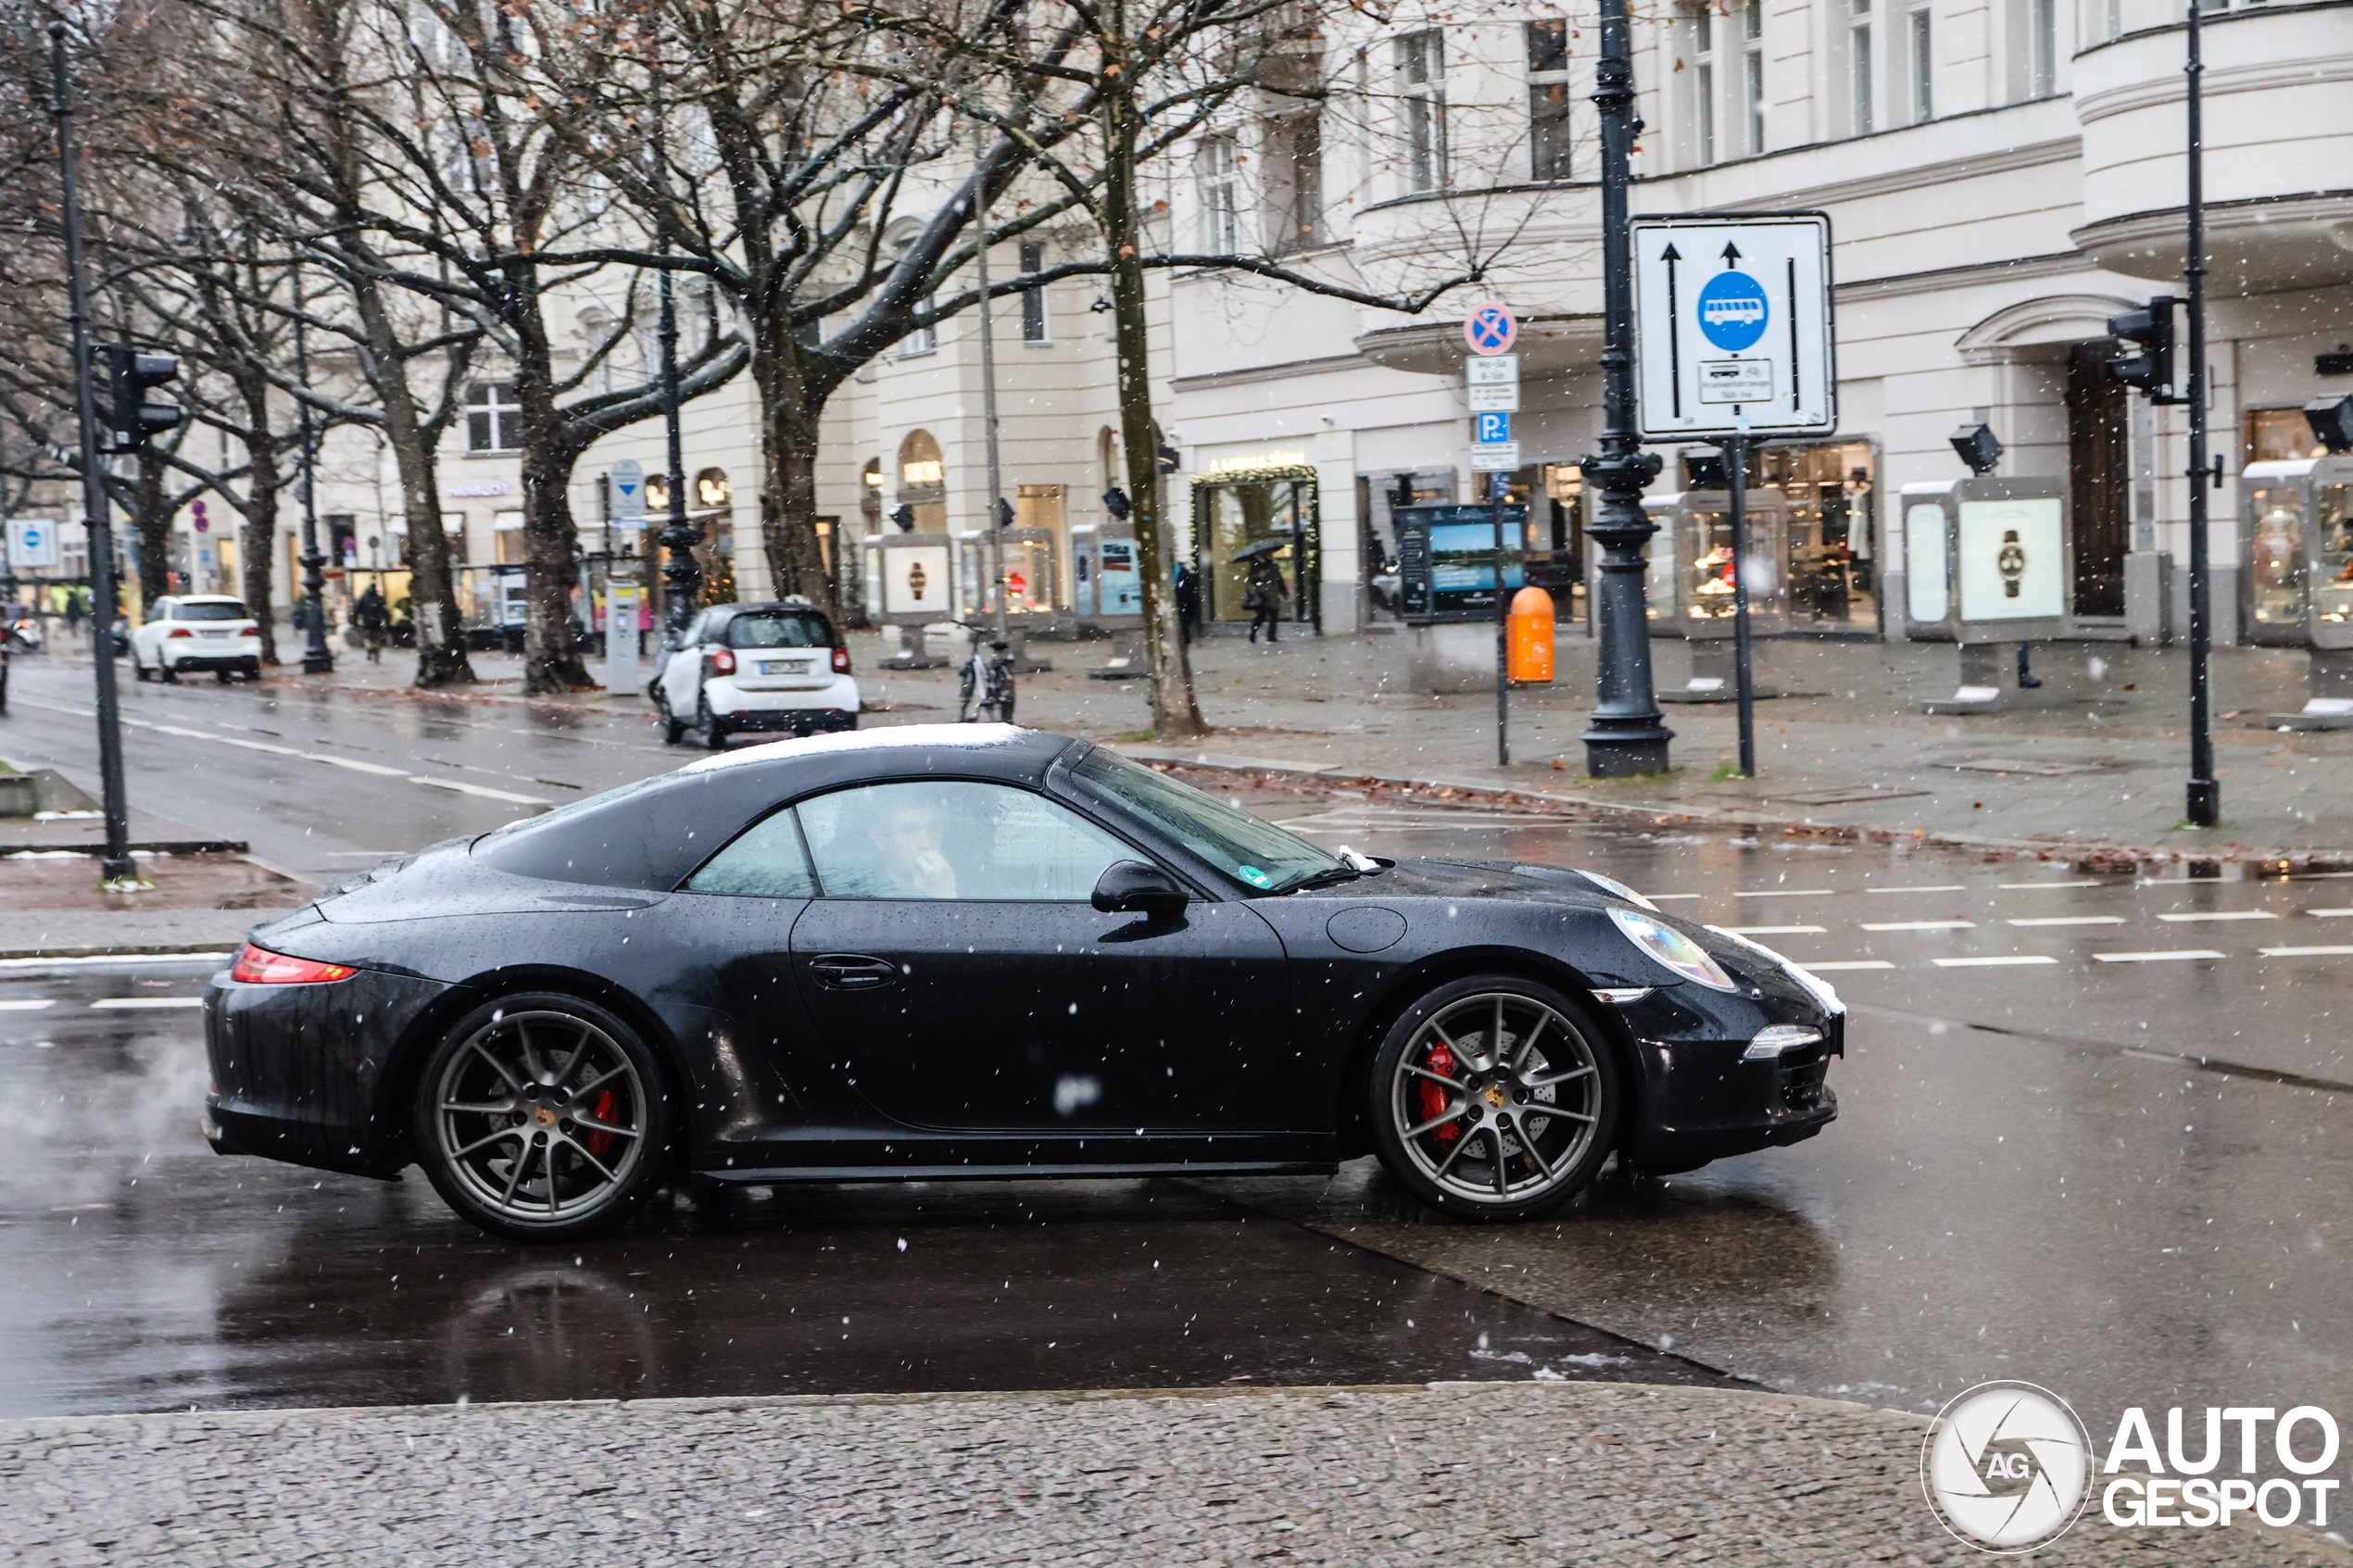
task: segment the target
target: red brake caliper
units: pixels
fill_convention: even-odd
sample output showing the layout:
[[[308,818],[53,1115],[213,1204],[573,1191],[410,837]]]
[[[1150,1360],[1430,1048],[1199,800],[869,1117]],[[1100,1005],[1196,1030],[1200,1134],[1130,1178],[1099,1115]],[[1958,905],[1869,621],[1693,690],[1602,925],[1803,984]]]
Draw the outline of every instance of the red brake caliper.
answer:
[[[1450,1092],[1441,1085],[1422,1078],[1417,1084],[1424,1121],[1444,1114],[1451,1101]],[[1455,1061],[1448,1047],[1441,1042],[1433,1048],[1424,1064],[1429,1072],[1450,1076],[1455,1069]],[[1455,1123],[1450,1122],[1436,1130],[1436,1135],[1441,1143],[1450,1143],[1460,1136],[1461,1130]]]
[[[608,1089],[598,1089],[589,1102],[589,1115],[597,1121],[610,1123],[616,1102],[614,1091]],[[590,1153],[600,1160],[606,1158],[618,1135],[612,1132],[590,1131],[581,1141]]]

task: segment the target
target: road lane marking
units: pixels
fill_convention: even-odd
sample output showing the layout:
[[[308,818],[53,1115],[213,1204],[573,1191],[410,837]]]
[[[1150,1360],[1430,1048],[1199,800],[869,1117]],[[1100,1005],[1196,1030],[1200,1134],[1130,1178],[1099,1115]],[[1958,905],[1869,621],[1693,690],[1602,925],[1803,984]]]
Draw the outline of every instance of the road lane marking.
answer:
[[[1973,928],[1976,922],[1966,920],[1946,920],[1891,922],[1862,922],[1859,929],[1871,932],[1952,930]]]
[[[458,781],[435,779],[419,775],[409,775],[410,782],[428,787],[451,791],[510,803],[546,808],[555,804],[546,799]]]
[[[2240,910],[2235,911],[2189,912],[2161,913],[2157,917],[2159,921],[2169,922],[2195,922],[2274,920],[2282,918],[2275,913],[2264,910]]]
[[[1834,889],[1779,889],[1760,890],[1734,889],[1736,897],[1806,897],[1832,896]]]
[[[0,1000],[0,1011],[25,1011],[45,1010],[56,1005],[54,999],[43,998],[10,998]]]
[[[2124,917],[2111,916],[2070,916],[2067,917],[2042,917],[2007,920],[2005,923],[2016,927],[2056,927],[2125,923]]]
[[[1702,895],[1695,893],[1652,893],[1643,895],[1654,902],[1690,900],[1700,898]],[[2353,909],[2342,912],[2353,913]]]
[[[2317,917],[2353,917],[2353,908],[2325,908],[2308,909],[2306,914]]]
[[[2030,890],[2046,888],[2076,888],[2111,885],[2111,881],[2093,879],[2092,880],[2053,881],[1995,884],[2002,890]]]
[[[2353,946],[2342,945],[2267,947],[2259,949],[2260,956],[2271,958],[2317,956],[2341,956],[2353,955]]]
[[[2174,950],[2108,953],[2096,953],[2092,956],[2095,960],[2109,963],[2172,961],[2197,960],[2219,960],[2227,956],[2219,950],[2208,949],[2180,949]]]
[[[1797,966],[1812,972],[1834,972],[1891,970],[1896,967],[1891,960],[1849,960],[1808,961]]]
[[[1964,884],[1930,884],[1918,886],[1875,887],[1863,889],[1869,894],[1904,894],[1968,891]]]
[[[217,963],[229,960],[234,955],[226,951],[164,954],[62,955],[51,957],[29,957],[0,960],[0,968],[19,969],[68,966],[111,966],[135,964],[195,963]]]
[[[1990,967],[2056,964],[2058,960],[2054,957],[2044,955],[2003,955],[1991,956],[1936,959],[1931,961],[1938,967]]]
[[[1828,927],[1813,924],[1786,924],[1741,927],[1720,927],[1717,929],[1738,935],[1818,934],[1824,934]]]
[[[376,776],[409,777],[406,769],[315,753],[306,753],[308,759]]]
[[[109,1010],[198,1009],[204,1004],[201,997],[116,997],[97,999],[90,1004],[94,1009]]]

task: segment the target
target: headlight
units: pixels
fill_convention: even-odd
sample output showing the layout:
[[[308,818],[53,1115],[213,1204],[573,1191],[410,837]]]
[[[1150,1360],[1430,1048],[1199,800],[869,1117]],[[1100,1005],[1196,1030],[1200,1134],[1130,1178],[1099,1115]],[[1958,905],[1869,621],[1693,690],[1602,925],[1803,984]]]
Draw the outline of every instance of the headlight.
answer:
[[[1646,897],[1617,880],[1590,871],[1579,869],[1578,874],[1607,894],[1636,905],[1642,909],[1656,911],[1657,906]]]
[[[1637,910],[1613,907],[1608,912],[1620,932],[1646,955],[1680,975],[1704,986],[1726,992],[1737,992],[1738,985],[1702,947],[1686,935]]]
[[[1743,1060],[1776,1060],[1785,1051],[1802,1048],[1820,1042],[1824,1037],[1820,1030],[1802,1025],[1778,1024],[1766,1027],[1756,1034],[1743,1053]]]

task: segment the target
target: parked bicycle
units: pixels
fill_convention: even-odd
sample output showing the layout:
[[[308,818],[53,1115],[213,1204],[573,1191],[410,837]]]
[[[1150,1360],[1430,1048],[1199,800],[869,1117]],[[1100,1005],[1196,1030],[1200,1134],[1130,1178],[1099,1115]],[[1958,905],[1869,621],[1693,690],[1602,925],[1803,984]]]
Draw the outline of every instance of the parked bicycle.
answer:
[[[959,722],[971,721],[978,718],[1011,723],[1014,716],[1015,696],[1009,642],[993,638],[984,627],[971,628],[973,649],[960,677]],[[991,652],[983,655],[984,640]]]

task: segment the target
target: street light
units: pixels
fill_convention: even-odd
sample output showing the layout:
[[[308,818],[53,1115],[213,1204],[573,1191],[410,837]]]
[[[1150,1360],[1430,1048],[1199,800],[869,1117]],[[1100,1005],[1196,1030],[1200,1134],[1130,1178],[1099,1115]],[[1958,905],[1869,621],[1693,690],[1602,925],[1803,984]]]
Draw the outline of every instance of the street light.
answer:
[[[333,672],[333,662],[326,636],[323,567],[326,558],[319,547],[315,502],[315,443],[311,411],[308,398],[298,398],[296,404],[301,470],[303,589],[307,601],[307,634],[302,669],[306,674]],[[294,312],[293,334],[298,388],[308,392],[308,364],[301,268],[298,263],[291,269]]]
[[[1592,612],[1600,639],[1599,701],[1584,736],[1589,774],[1603,779],[1667,771],[1671,737],[1653,691],[1642,546],[1656,530],[1642,508],[1643,491],[1661,468],[1658,455],[1641,451],[1635,409],[1630,237],[1628,197],[1629,151],[1636,130],[1627,0],[1601,0],[1599,56],[1592,100],[1600,109],[1602,216],[1604,291],[1604,427],[1601,456],[1583,458],[1579,466],[1600,497],[1596,519],[1588,533],[1603,548]]]

